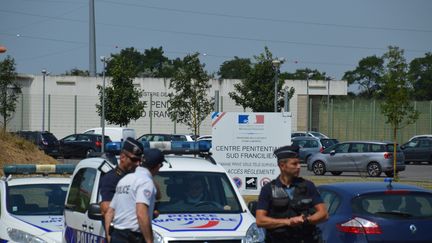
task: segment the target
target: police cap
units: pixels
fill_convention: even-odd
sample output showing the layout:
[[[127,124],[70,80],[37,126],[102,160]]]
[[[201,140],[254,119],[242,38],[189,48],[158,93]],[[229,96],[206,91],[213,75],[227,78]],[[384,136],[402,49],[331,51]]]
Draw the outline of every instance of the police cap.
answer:
[[[153,168],[151,167],[155,167],[157,165],[162,164],[165,160],[166,162],[164,154],[158,149],[152,148],[150,149],[148,149],[144,150],[144,159],[142,163],[143,166]]]
[[[274,153],[278,160],[290,158],[298,158],[299,156],[299,147],[294,145],[289,145],[291,146],[284,146],[279,148],[274,151]]]
[[[141,159],[142,157],[144,148],[142,144],[136,140],[132,138],[128,137],[124,142],[122,150],[128,152],[130,156],[134,159]]]

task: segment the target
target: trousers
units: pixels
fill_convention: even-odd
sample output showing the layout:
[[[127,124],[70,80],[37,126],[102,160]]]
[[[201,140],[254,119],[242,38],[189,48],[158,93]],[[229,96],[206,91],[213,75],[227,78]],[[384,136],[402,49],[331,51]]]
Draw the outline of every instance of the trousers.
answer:
[[[135,232],[127,229],[123,230],[117,229],[114,228],[111,234],[111,242],[114,243],[145,243],[145,240],[143,236],[140,232]]]

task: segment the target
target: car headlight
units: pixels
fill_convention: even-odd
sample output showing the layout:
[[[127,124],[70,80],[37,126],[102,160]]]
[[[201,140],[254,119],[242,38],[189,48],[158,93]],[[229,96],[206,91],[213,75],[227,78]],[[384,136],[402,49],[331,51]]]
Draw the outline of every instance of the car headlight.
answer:
[[[7,231],[8,235],[10,238],[12,240],[16,242],[29,243],[49,243],[44,240],[38,237],[23,231],[16,229],[12,228],[8,228]]]
[[[257,226],[254,222],[249,228],[247,231],[246,236],[246,243],[253,243],[264,242],[265,238],[265,234],[263,229],[258,227]]]
[[[164,243],[163,237],[158,233],[155,231],[153,231],[153,233],[154,243]]]

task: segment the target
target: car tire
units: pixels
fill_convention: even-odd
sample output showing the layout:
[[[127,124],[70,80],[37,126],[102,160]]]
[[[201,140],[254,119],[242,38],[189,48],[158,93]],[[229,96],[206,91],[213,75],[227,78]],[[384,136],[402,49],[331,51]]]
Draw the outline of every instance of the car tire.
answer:
[[[324,162],[320,161],[315,161],[312,165],[312,170],[315,175],[324,175],[326,172],[326,170]]]
[[[332,171],[331,174],[335,176],[338,176],[342,174],[342,172],[340,171]]]
[[[86,158],[90,156],[89,155],[95,152],[93,149],[88,149],[86,152],[85,156]]]
[[[374,177],[379,177],[381,175],[382,171],[381,166],[380,167],[379,163],[375,162],[370,162],[372,163],[369,163],[367,167],[367,171],[369,175],[369,176]]]

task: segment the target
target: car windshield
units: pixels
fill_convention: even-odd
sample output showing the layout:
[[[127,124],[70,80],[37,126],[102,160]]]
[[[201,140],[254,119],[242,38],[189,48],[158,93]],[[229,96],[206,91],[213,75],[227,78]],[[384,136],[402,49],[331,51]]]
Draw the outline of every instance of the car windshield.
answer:
[[[57,139],[53,134],[49,133],[42,133],[42,135],[43,139],[47,141],[48,142],[56,142],[57,140]]]
[[[320,140],[322,145],[326,148],[327,148],[338,143],[338,140],[334,139],[322,139]]]
[[[382,218],[411,218],[409,219],[415,218],[432,219],[432,194],[430,193],[413,192],[405,191],[387,191],[390,193],[375,193],[363,195],[353,199],[352,204],[353,213],[361,215],[371,215]]]
[[[308,132],[311,134],[315,137],[322,138],[326,137],[322,134],[318,132]]]
[[[392,152],[394,151],[394,147],[393,144],[387,144],[386,147],[386,152]],[[401,152],[402,151],[400,147],[397,145],[396,148],[397,152]]]
[[[68,184],[33,184],[31,185],[25,185],[9,186],[6,202],[7,202],[7,210],[10,214],[17,215],[62,215],[64,207],[66,194],[68,189]]]
[[[180,213],[238,213],[242,211],[235,192],[226,174],[222,173],[188,172],[160,172],[155,178],[156,182],[159,186],[161,194],[161,199],[158,203],[158,209],[161,214]]]

